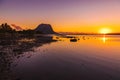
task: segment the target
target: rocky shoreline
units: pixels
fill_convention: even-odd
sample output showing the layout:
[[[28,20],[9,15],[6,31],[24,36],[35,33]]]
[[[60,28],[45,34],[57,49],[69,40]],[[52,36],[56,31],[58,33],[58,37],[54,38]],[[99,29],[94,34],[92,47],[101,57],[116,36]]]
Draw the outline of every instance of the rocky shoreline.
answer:
[[[49,36],[39,35],[39,37],[37,36],[30,36],[18,34],[13,34],[15,35],[9,34],[1,34],[0,37],[0,76],[1,74],[0,80],[14,80],[18,79],[14,76],[13,75],[10,69],[11,67],[11,65],[14,59],[19,58],[23,53],[24,55],[24,52],[30,51],[34,51],[34,49],[32,48],[37,47],[38,47],[48,43],[55,42],[57,41],[55,40],[53,40],[52,36]]]

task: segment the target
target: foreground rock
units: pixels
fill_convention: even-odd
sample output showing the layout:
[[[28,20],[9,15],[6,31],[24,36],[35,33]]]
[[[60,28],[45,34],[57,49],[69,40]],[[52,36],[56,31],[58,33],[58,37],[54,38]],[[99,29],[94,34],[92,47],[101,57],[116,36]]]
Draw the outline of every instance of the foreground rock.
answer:
[[[55,34],[55,32],[53,30],[51,25],[49,24],[42,24],[38,25],[38,26],[35,30],[35,32],[45,34]]]

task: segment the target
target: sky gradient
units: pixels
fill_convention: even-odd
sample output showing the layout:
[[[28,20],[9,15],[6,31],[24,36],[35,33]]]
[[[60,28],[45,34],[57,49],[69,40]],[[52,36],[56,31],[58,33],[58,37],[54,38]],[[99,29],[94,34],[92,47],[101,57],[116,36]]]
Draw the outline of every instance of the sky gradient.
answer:
[[[6,22],[9,24],[15,24],[25,29],[33,29],[37,27],[40,23],[47,23],[52,25],[55,31],[60,32],[99,32],[100,29],[105,28],[109,28],[113,31],[111,32],[120,32],[120,0],[0,0],[0,24]]]

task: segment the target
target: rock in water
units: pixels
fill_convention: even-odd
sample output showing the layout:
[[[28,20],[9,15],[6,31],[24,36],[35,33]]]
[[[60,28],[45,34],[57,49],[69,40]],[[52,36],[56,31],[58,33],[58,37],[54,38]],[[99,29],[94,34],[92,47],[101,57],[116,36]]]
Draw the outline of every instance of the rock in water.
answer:
[[[38,26],[35,30],[36,32],[44,34],[54,34],[55,32],[53,30],[51,25],[49,24],[42,24],[38,25]]]

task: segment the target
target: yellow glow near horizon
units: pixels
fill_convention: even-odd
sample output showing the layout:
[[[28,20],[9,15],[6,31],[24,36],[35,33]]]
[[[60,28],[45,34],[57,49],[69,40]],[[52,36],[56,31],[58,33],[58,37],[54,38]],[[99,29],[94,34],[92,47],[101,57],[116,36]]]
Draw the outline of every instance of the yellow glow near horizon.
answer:
[[[104,28],[100,30],[100,33],[103,34],[111,33],[111,30],[108,28]]]

